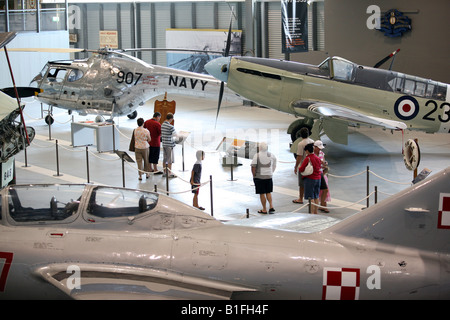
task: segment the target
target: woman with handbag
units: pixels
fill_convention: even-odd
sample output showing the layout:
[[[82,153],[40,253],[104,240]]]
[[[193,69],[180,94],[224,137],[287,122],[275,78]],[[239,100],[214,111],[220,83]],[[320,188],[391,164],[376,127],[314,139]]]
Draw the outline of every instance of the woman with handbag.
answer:
[[[319,198],[321,178],[321,159],[314,154],[314,144],[312,143],[305,146],[304,148],[306,156],[298,170],[302,174],[304,181],[304,195],[305,199],[310,199],[316,204],[312,206],[311,213],[316,214],[318,213]]]

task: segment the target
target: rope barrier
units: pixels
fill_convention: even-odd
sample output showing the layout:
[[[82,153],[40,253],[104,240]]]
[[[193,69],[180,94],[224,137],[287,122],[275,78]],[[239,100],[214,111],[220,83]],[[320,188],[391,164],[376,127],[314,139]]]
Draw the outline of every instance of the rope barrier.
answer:
[[[410,185],[412,183],[410,182],[398,182],[394,181],[384,178],[370,170],[368,171],[377,177],[388,182],[398,184],[406,185]]]
[[[371,173],[376,177],[384,181],[391,183],[402,185],[410,185],[412,182],[401,182],[395,181],[385,178],[369,169],[369,167],[366,168],[368,169],[351,175],[341,176],[328,173],[328,176],[335,178],[352,178],[360,175],[366,173]],[[376,192],[372,192],[363,198],[358,201],[342,206],[323,206],[316,204],[312,202],[311,204],[319,208],[330,209],[339,209],[348,208],[370,198],[374,193],[379,192],[389,196],[393,194],[377,191]],[[197,186],[184,191],[170,191],[166,190],[157,193],[164,194],[180,194],[184,193],[191,192],[204,186],[211,182],[210,180],[204,182]],[[40,144],[33,140],[32,145],[38,148],[50,148],[54,147],[55,143],[54,141],[49,141],[49,144],[45,146]],[[150,174],[154,175],[154,172],[149,172],[140,169],[130,163],[126,161],[127,165],[128,165],[133,169],[143,174],[150,175]],[[97,158],[101,160],[108,161],[115,161],[120,160],[120,157],[112,159],[108,159],[99,156],[95,153],[91,151],[86,148],[88,152],[95,156]],[[65,150],[73,152],[82,152],[85,150],[77,150],[74,148],[69,148],[59,144],[58,146]],[[297,212],[310,205],[307,203],[291,212]],[[173,177],[175,177],[188,184],[190,184],[190,182],[176,175]],[[195,150],[199,150],[189,143],[187,144]],[[119,133],[125,137],[128,138],[125,134],[118,130]],[[219,153],[220,151],[216,150],[209,153]],[[171,174],[174,174],[172,170],[166,167]],[[290,162],[278,161],[281,163],[294,163]]]

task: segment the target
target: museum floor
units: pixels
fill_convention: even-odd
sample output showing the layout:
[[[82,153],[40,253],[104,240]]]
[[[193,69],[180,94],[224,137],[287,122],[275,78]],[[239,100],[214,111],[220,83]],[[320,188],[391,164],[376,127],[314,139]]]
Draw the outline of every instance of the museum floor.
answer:
[[[196,160],[195,153],[199,148],[207,152],[203,164],[202,182],[206,184],[200,189],[199,204],[206,208],[205,212],[211,213],[210,186],[208,182],[212,176],[213,216],[222,220],[245,219],[248,208],[250,218],[261,216],[256,212],[261,208],[259,197],[255,195],[250,168],[250,159],[238,158],[240,165],[233,168],[233,180],[230,166],[222,166],[222,149],[216,150],[224,137],[253,141],[267,141],[271,152],[275,153],[278,163],[274,178],[273,202],[276,210],[275,215],[284,212],[308,212],[308,207],[291,202],[298,196],[297,178],[294,174],[294,159],[289,150],[290,137],[286,133],[286,129],[295,118],[291,115],[264,108],[245,106],[235,102],[224,102],[215,126],[217,101],[169,95],[168,100],[176,100],[175,127],[177,131],[189,132],[189,136],[184,145],[184,158],[181,144],[175,148],[175,162],[172,169],[178,178],[169,178],[169,196],[192,205],[192,196],[189,183],[191,169]],[[353,129],[349,130],[349,145],[334,144],[325,135],[322,139],[326,146],[324,150],[330,168],[329,183],[331,195],[330,212],[321,214],[340,219],[356,213],[366,206],[367,170],[369,166],[369,204],[374,205],[376,185],[378,192],[376,198],[380,201],[408,187],[414,174],[405,168],[401,152],[404,140],[417,138],[421,149],[421,160],[418,171],[428,167],[434,175],[450,164],[450,134],[429,134],[413,132],[393,132],[370,128]],[[121,160],[114,152],[98,152],[96,146],[83,147],[71,147],[71,117],[62,109],[54,109],[55,122],[50,130],[41,117],[41,107],[39,102],[29,102],[24,110],[27,125],[36,129],[36,136],[26,153],[20,152],[16,157],[16,178],[18,184],[55,183],[84,183],[88,182],[123,187]],[[139,182],[136,163],[124,163],[125,187],[154,190],[156,184],[158,192],[166,194],[166,179],[159,174]],[[125,151],[134,158],[134,154],[128,151],[129,140],[137,121],[121,117],[115,119],[119,130],[120,150]],[[138,109],[138,117],[152,118],[154,98]],[[94,116],[84,117],[74,115],[74,121],[94,120]],[[57,173],[56,139],[58,143],[59,177]]]

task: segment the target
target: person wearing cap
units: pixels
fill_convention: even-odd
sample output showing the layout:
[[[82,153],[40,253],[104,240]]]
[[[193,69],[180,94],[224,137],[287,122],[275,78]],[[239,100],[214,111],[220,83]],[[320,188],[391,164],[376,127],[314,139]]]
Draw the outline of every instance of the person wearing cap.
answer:
[[[321,174],[320,195],[319,193],[320,201],[320,206],[319,210],[326,213],[329,213],[329,211],[326,207],[326,201],[328,193],[328,185],[325,179],[323,169],[327,166],[327,162],[325,160],[325,155],[323,151],[322,150],[324,149],[324,145],[321,140],[316,140],[314,143],[314,154],[320,158],[321,162]]]

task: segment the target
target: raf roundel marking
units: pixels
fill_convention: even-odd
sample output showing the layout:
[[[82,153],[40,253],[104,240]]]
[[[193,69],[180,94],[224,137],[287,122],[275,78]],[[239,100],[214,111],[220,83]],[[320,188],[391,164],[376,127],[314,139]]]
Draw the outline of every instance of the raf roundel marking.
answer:
[[[398,99],[395,103],[394,107],[394,111],[397,117],[402,120],[410,120],[414,119],[417,115],[419,111],[419,105],[417,101],[414,97],[410,96],[403,96]]]

